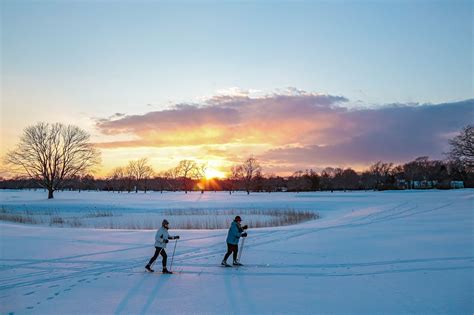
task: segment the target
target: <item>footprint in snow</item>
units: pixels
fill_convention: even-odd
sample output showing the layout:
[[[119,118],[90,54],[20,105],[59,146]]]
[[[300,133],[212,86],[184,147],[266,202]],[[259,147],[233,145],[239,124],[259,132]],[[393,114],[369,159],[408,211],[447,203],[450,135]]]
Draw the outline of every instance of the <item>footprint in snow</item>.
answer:
[[[24,296],[30,295],[35,293],[37,291],[34,291],[26,293],[25,292]]]
[[[47,300],[51,300],[55,298],[52,296],[53,297],[48,297]]]
[[[50,288],[59,287],[59,285],[55,284],[57,285],[52,285],[47,288]]]
[[[30,309],[34,309],[34,307],[33,306],[30,306],[28,307],[25,308],[32,310]]]

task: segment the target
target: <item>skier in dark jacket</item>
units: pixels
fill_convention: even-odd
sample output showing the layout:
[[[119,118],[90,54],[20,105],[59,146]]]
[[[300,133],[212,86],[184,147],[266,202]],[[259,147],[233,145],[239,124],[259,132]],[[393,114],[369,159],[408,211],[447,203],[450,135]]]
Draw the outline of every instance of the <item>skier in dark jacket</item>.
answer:
[[[248,227],[247,225],[241,226],[241,216],[236,216],[229,229],[227,237],[227,252],[224,257],[223,261],[220,263],[224,266],[231,266],[227,262],[228,257],[233,253],[233,265],[238,266],[243,265],[238,261],[237,257],[238,251],[238,245],[240,237],[246,237],[248,233],[244,232]]]
[[[167,243],[171,240],[179,239],[179,236],[169,236],[168,232],[169,226],[169,222],[165,219],[162,223],[162,227],[158,230],[155,236],[155,253],[148,263],[144,268],[150,272],[154,272],[154,270],[150,267],[161,253],[162,259],[163,257],[162,264],[163,268],[162,272],[165,274],[169,274],[173,273],[167,270],[167,255],[165,249]]]

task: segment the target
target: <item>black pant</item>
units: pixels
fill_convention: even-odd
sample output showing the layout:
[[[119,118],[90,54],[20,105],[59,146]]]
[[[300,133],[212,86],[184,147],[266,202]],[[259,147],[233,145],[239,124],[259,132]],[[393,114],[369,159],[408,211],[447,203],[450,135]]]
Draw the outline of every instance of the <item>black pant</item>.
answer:
[[[162,264],[163,268],[166,268],[167,262],[167,255],[164,248],[159,247],[155,247],[155,253],[154,255],[150,260],[148,264],[148,265],[152,265],[153,263],[157,258],[160,253],[163,259],[162,260]]]
[[[233,260],[236,261],[237,261],[238,247],[238,245],[236,244],[231,244],[227,243],[227,252],[224,257],[224,261],[227,261],[228,257],[233,253]]]

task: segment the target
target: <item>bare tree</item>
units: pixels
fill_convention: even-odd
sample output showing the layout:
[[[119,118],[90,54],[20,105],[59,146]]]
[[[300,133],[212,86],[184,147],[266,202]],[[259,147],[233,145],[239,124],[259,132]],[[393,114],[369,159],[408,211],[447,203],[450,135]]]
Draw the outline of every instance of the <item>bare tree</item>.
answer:
[[[241,181],[243,177],[243,169],[242,165],[234,165],[230,167],[230,172],[228,173],[228,177],[226,181],[226,187],[228,190],[230,195],[231,193],[232,195],[232,191],[238,189],[239,184]]]
[[[7,153],[6,158],[6,163],[25,173],[30,177],[34,179],[42,186],[48,190],[48,199],[52,199],[55,190],[59,189],[63,183],[65,179],[78,175],[84,174],[100,162],[100,153],[90,142],[90,135],[85,131],[76,126],[70,125],[64,125],[60,123],[50,124],[41,122],[29,127],[25,129],[19,143],[15,149]]]
[[[126,186],[126,173],[124,168],[122,167],[118,167],[114,168],[109,176],[109,179],[111,182],[113,192],[115,189],[118,193],[124,190]]]
[[[230,178],[235,180],[239,180],[243,178],[243,169],[242,165],[233,165],[230,170]]]
[[[164,178],[165,178],[169,188],[173,191],[175,191],[179,190],[181,186],[179,184],[178,186],[179,180],[179,171],[178,167],[174,167],[163,173]]]
[[[449,157],[454,161],[459,161],[469,172],[474,170],[474,125],[469,125],[464,128],[461,131],[458,135],[449,141],[451,148],[449,153]]]
[[[348,189],[351,190],[359,188],[359,175],[355,171],[350,168],[348,168],[336,173],[334,180],[336,188],[344,190],[344,191]]]
[[[372,178],[374,185],[373,189],[381,189],[390,174],[390,172],[393,167],[393,163],[385,163],[381,161],[379,161],[372,165],[371,165],[368,171]]]
[[[195,177],[198,167],[195,161],[191,160],[184,160],[180,161],[175,171],[179,178],[181,178],[182,182],[183,189],[187,195],[188,190],[191,190],[192,178]]]
[[[153,175],[153,169],[148,163],[148,158],[141,158],[143,159],[129,161],[127,168],[127,172],[132,179],[135,183],[135,192],[138,193],[139,187],[143,181],[144,191],[146,194],[147,188],[146,183],[148,178]]]
[[[294,191],[298,192],[303,191],[307,191],[311,189],[311,182],[309,178],[306,174],[306,173],[301,170],[299,170],[295,172],[288,178],[287,185],[288,191]]]
[[[198,180],[202,179],[206,176],[206,172],[208,168],[208,164],[206,163],[198,164],[196,163],[191,177]]]
[[[334,188],[333,185],[332,181],[335,175],[335,169],[331,167],[326,167],[321,173],[321,178],[320,183],[321,189],[325,190],[329,190],[333,191]]]
[[[247,194],[249,194],[253,181],[257,175],[257,174],[261,175],[261,171],[262,169],[258,162],[255,158],[251,157],[246,160],[242,165],[242,169],[245,187]]]

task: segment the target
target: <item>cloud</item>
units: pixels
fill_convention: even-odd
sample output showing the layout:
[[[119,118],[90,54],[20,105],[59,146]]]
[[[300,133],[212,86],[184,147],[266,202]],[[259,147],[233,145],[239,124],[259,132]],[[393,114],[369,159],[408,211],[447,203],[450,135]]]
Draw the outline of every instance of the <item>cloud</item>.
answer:
[[[328,118],[333,111],[343,110],[331,106],[347,101],[344,97],[319,94],[305,93],[300,93],[294,95],[276,94],[255,98],[243,95],[217,95],[200,104],[176,104],[173,109],[151,112],[141,115],[129,115],[121,117],[111,117],[97,121],[96,125],[101,132],[106,135],[129,134],[136,136],[137,140],[103,143],[99,146],[113,147],[138,146],[165,146],[186,145],[240,143],[266,143],[280,145],[295,141],[299,138],[300,131],[294,127],[299,126],[307,131],[313,131],[321,127],[314,126],[314,119]],[[320,126],[330,124],[329,120]]]
[[[464,101],[432,105],[391,105],[376,109],[351,110],[343,113],[339,117],[342,124],[328,128],[319,134],[319,139],[325,139],[327,143],[323,145],[312,144],[294,148],[277,148],[269,150],[259,157],[263,160],[274,163],[288,163],[293,166],[302,165],[364,165],[379,160],[401,162],[425,155],[434,158],[443,158],[443,153],[448,149],[447,142],[451,135],[457,132],[464,126],[472,122],[474,111],[474,99]]]
[[[227,154],[234,159],[251,151],[266,164],[279,171],[282,164],[290,168],[318,165],[367,164],[376,160],[403,161],[422,155],[440,158],[446,149],[447,135],[451,134],[472,121],[474,100],[440,104],[393,104],[367,108],[350,108],[349,100],[342,96],[313,93],[290,87],[265,96],[234,88],[225,93],[221,92],[198,103],[176,104],[173,108],[139,115],[117,115],[96,121],[96,126],[104,134],[111,136],[125,134],[133,136],[133,140],[99,143],[102,148],[143,147],[212,146],[209,154],[223,157]]]

